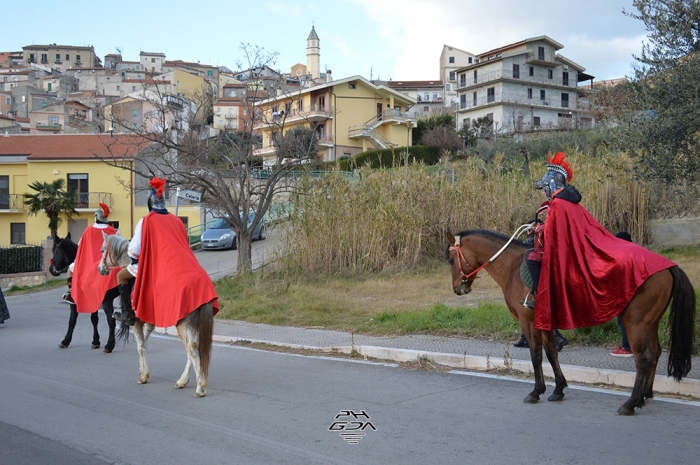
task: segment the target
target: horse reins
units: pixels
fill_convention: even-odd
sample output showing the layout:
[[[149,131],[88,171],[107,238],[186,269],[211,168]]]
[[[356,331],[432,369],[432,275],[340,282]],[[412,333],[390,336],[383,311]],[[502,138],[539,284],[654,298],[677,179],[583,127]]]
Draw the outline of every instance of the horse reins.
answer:
[[[514,239],[516,237],[529,228],[530,228],[530,224],[524,224],[517,228],[515,232],[501,249],[496,252],[490,259],[482,264],[476,269],[471,266],[464,255],[461,246],[461,237],[457,235],[454,245],[449,248],[449,250],[456,250],[461,278],[463,283],[466,283],[470,278],[489,265],[507,248]],[[463,263],[471,270],[469,274],[465,274],[462,263]]]
[[[112,270],[110,269],[122,268],[118,265],[115,265],[111,258],[110,249],[111,243],[107,240],[106,248],[101,261],[101,265],[103,265],[105,269]],[[108,255],[110,258],[110,262],[113,264],[109,265],[107,263],[107,259]]]

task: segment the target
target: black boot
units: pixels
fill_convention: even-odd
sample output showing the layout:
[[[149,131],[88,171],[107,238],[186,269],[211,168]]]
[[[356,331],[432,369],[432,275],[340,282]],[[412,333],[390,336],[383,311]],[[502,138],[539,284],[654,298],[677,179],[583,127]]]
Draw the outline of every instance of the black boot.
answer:
[[[514,347],[525,348],[529,348],[529,345],[526,338],[524,334],[521,334],[521,336],[520,340],[514,343]]]
[[[73,300],[71,292],[72,290],[72,276],[67,278],[67,282],[68,290],[67,292],[63,294],[62,299],[67,302],[71,304],[75,304],[74,300]]]
[[[556,347],[557,351],[560,352],[563,348],[565,346],[569,344],[569,342],[559,331],[555,329],[554,332]]]
[[[114,318],[124,324],[132,327],[135,322],[135,313],[132,309],[131,304],[131,284],[120,284],[118,287],[121,299],[121,305],[122,303],[121,311],[115,311],[113,314]]]

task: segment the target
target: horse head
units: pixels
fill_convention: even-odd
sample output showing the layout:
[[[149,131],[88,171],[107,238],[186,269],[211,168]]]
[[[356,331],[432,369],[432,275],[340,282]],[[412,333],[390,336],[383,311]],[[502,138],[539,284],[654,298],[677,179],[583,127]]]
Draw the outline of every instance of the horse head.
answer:
[[[471,285],[476,277],[476,270],[480,266],[473,252],[462,245],[466,236],[458,234],[456,237],[447,231],[448,245],[446,249],[446,256],[451,268],[453,290],[456,295],[464,295],[472,291]]]
[[[53,241],[52,252],[53,256],[49,267],[49,271],[52,275],[57,276],[66,271],[71,263],[74,261],[77,254],[78,245],[72,241],[70,233],[69,232],[65,238],[61,239],[57,234],[53,235]]]
[[[114,268],[120,268],[127,265],[129,261],[127,253],[128,245],[129,241],[119,235],[108,235],[102,232],[103,238],[103,243],[101,249],[102,257],[98,266],[98,273],[107,277]]]

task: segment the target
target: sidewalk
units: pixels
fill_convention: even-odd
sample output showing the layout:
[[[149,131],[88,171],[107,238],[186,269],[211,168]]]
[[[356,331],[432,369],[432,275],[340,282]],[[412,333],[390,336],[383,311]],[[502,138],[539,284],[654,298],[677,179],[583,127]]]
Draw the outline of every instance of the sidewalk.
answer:
[[[246,341],[299,349],[305,349],[348,354],[353,350],[366,357],[397,362],[405,362],[427,359],[435,363],[456,369],[473,370],[507,369],[528,373],[532,371],[529,349],[515,348],[512,344],[467,338],[416,335],[387,337],[377,337],[320,329],[276,326],[217,319],[214,328],[215,342],[230,343]],[[559,354],[559,359],[568,383],[615,385],[619,387],[632,389],[635,373],[634,358],[611,357],[610,350],[605,348],[568,345]],[[693,369],[680,383],[666,376],[667,353],[663,352],[659,361],[654,386],[655,391],[666,394],[675,394],[700,398],[700,357],[693,357]],[[543,365],[546,376],[554,377],[546,357]],[[177,334],[174,328],[167,328],[167,334]]]

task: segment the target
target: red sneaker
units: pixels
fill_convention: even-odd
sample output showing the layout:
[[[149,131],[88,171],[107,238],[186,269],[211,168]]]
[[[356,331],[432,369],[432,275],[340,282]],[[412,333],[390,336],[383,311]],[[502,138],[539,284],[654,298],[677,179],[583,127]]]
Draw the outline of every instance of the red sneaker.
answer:
[[[620,357],[633,357],[633,355],[632,351],[625,349],[622,347],[618,347],[617,349],[611,352],[612,357],[613,356]]]

